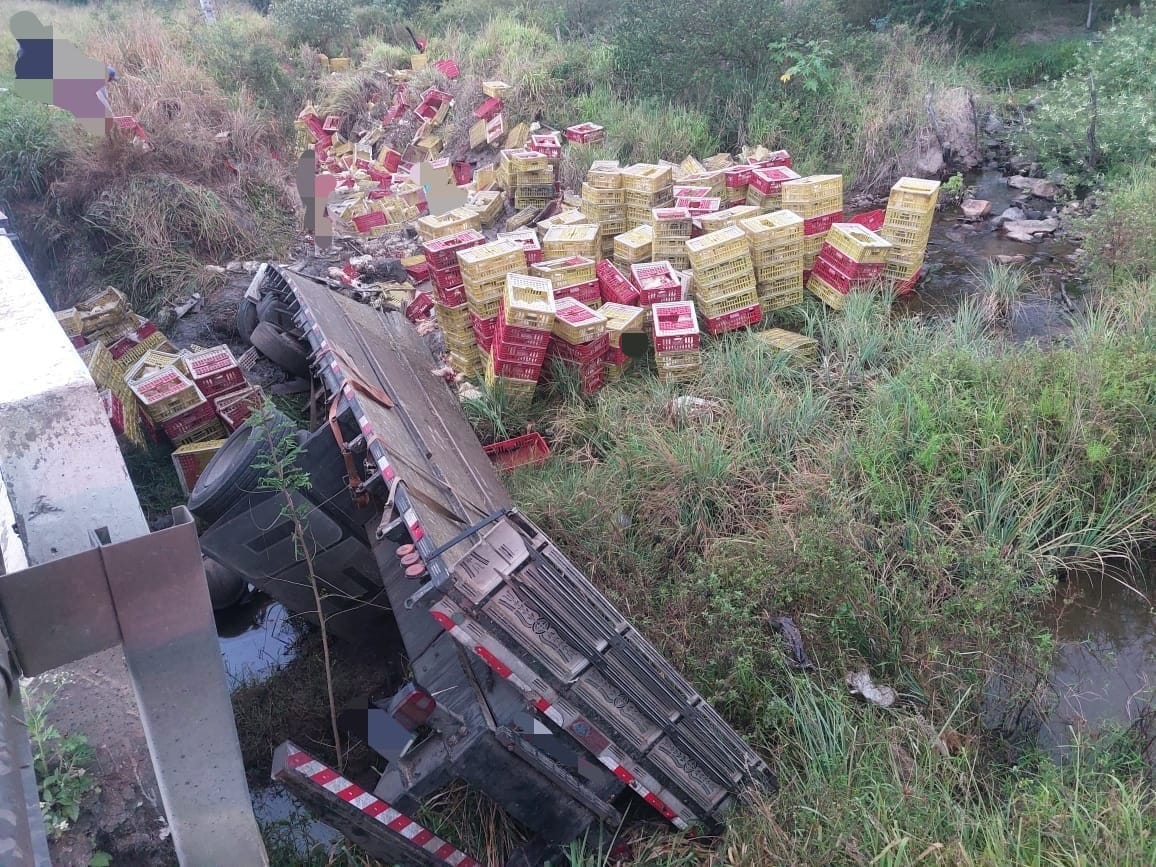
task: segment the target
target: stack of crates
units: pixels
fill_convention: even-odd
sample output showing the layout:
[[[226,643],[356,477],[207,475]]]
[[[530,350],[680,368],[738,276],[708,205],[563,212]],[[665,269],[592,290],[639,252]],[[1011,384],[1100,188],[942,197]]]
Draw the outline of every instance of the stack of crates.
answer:
[[[543,260],[543,254],[540,239],[534,229],[528,228],[509,232],[500,232],[496,235],[498,240],[509,240],[519,245],[522,249],[528,266]]]
[[[657,373],[659,380],[665,382],[683,382],[695,379],[700,375],[702,366],[701,347],[701,332],[694,304],[689,300],[655,304],[651,310],[651,327]]]
[[[486,237],[474,229],[447,237],[424,242],[422,248],[430,269],[437,319],[443,331],[451,367],[467,376],[478,375],[482,369],[477,343],[473,333],[462,274],[457,257],[459,251],[484,244]]]
[[[846,295],[853,289],[865,288],[882,279],[893,245],[866,227],[852,223],[835,223],[831,227],[808,280],[808,290],[833,309],[841,309]]]
[[[725,207],[731,207],[735,205],[746,204],[747,197],[753,169],[751,165],[736,165],[723,170],[725,194]]]
[[[773,328],[756,333],[755,338],[774,351],[787,354],[792,362],[804,366],[814,366],[818,360],[818,344],[817,339],[781,329]]]
[[[499,165],[499,182],[505,187],[516,211],[528,208],[541,209],[554,199],[555,191],[554,171],[545,155],[536,151],[527,149],[501,150]]]
[[[554,362],[572,368],[579,382],[582,393],[591,394],[601,388],[605,382],[604,364],[609,352],[609,337],[606,318],[591,308],[571,298],[564,298],[556,301],[556,315],[548,355]]]
[[[723,171],[705,171],[701,173],[685,175],[679,181],[679,186],[686,188],[680,197],[701,198],[717,198],[721,199],[726,195],[725,176]]]
[[[654,232],[653,227],[648,224],[635,227],[615,238],[613,247],[615,264],[624,269],[629,269],[632,265],[650,261],[653,255],[653,246]]]
[[[650,222],[652,209],[666,207],[674,204],[672,167],[647,164],[635,164],[622,170],[622,181],[626,211],[626,225],[629,230]]]
[[[569,256],[561,258],[544,260],[530,267],[530,272],[535,276],[545,279],[551,284],[556,300],[569,298],[595,308],[601,305],[601,289],[598,279],[595,259],[583,256]]]
[[[711,214],[704,214],[700,220],[701,227],[704,233],[708,233],[739,224],[743,220],[757,216],[762,212],[757,206],[743,204],[732,206],[724,210]]]
[[[548,280],[519,274],[509,274],[500,306],[490,355],[486,363],[485,380],[492,389],[499,385],[506,395],[521,401],[531,400],[541,374],[553,328],[556,311],[553,289]]]
[[[605,378],[607,383],[620,381],[634,361],[621,350],[621,338],[624,333],[643,333],[646,313],[643,307],[614,302],[606,302],[597,311],[606,319],[609,344],[608,353],[604,360]]]
[[[525,275],[527,271],[524,254],[520,246],[510,241],[496,241],[463,249],[457,252],[472,327],[477,345],[483,354],[489,352],[497,322],[498,310],[505,290],[507,275],[513,273]]]
[[[792,211],[804,219],[804,268],[809,271],[822,246],[827,232],[832,224],[843,220],[843,183],[841,175],[815,175],[785,182],[781,186],[783,208]]]
[[[465,207],[460,207],[440,215],[427,215],[418,219],[416,226],[418,234],[422,241],[426,241],[458,234],[468,230],[479,231],[482,226],[481,215],[475,210]]]
[[[740,227],[730,227],[694,238],[687,244],[693,273],[693,297],[699,311],[705,319],[705,330],[714,335],[756,324],[761,320],[762,314],[747,234]]]
[[[747,204],[754,205],[765,211],[774,211],[782,208],[782,183],[800,179],[800,175],[787,166],[753,168],[747,194]]]
[[[940,185],[938,181],[902,177],[893,187],[890,194],[883,227],[879,234],[893,245],[883,276],[901,294],[911,291],[918,278],[924,259],[937,202]]]
[[[596,261],[602,257],[602,245],[601,226],[597,223],[584,223],[566,226],[555,226],[548,229],[542,239],[543,258],[547,260],[576,256],[583,256]]]
[[[652,209],[650,222],[653,228],[653,238],[651,254],[653,259],[668,261],[675,269],[684,270],[690,266],[686,245],[693,233],[693,218],[689,209],[677,207],[665,207]]]
[[[761,307],[764,314],[803,302],[804,289],[803,270],[804,220],[791,211],[781,210],[742,220],[739,225],[748,238],[756,279],[756,289]]]
[[[602,229],[602,257],[613,253],[613,238],[627,230],[625,192],[622,185],[622,175],[617,161],[604,160],[593,162],[581,189],[582,197],[581,210],[588,220],[598,223]]]

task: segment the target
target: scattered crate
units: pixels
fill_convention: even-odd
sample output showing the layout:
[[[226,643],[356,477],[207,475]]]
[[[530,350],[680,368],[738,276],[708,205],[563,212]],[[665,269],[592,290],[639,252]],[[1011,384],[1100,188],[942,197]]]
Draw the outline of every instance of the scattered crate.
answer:
[[[429,215],[419,218],[416,226],[419,237],[426,241],[460,234],[469,230],[477,231],[481,229],[482,221],[480,213],[467,207],[460,207],[440,215]]]
[[[193,381],[203,394],[208,397],[230,391],[245,385],[245,378],[232,353],[227,346],[223,344],[200,352],[190,353],[185,356],[185,367]]]
[[[566,138],[570,141],[583,144],[597,143],[603,140],[605,136],[605,132],[604,127],[590,122],[587,122],[566,128],[565,132]]]
[[[259,386],[248,386],[243,388],[225,393],[211,399],[215,410],[229,432],[235,431],[254,411],[262,407],[265,401],[265,397]]]
[[[541,434],[536,432],[484,446],[483,451],[500,470],[506,471],[525,466],[538,466],[550,458],[550,449]]]
[[[505,322],[510,325],[547,331],[552,328],[556,311],[553,285],[547,279],[517,274],[507,274],[504,300]]]
[[[706,332],[712,336],[717,336],[724,333],[757,325],[762,319],[762,307],[757,303],[748,307],[730,313],[712,317],[706,316],[704,328]]]
[[[534,275],[549,280],[555,291],[571,286],[583,283],[588,283],[597,279],[596,264],[594,258],[583,256],[570,256],[561,258],[544,260],[530,267]]]
[[[807,281],[807,290],[829,307],[837,311],[844,309],[847,293],[841,291],[827,282],[822,277],[812,273]]]
[[[573,345],[584,343],[594,339],[606,331],[606,319],[593,309],[572,299],[562,299],[556,302],[556,316],[552,332],[564,341]]]
[[[81,336],[83,329],[83,321],[80,313],[76,307],[72,307],[60,311],[56,311],[55,315],[58,322],[68,337]]]
[[[457,255],[459,265],[468,292],[470,280],[480,283],[500,278],[504,280],[506,274],[512,271],[518,271],[525,267],[525,258],[520,246],[510,241],[500,240],[458,250]]]
[[[621,190],[623,182],[622,172],[617,160],[599,160],[593,162],[587,174],[585,184],[595,189],[608,190]]]
[[[217,413],[212,403],[206,400],[199,405],[170,418],[161,423],[161,428],[170,441],[176,443],[196,432],[206,428],[210,423],[217,420]]]
[[[656,353],[678,352],[699,349],[701,344],[701,334],[694,303],[689,301],[678,301],[666,303],[655,303],[651,309],[651,320],[653,332],[653,344]]]
[[[808,366],[816,364],[818,359],[818,344],[817,339],[782,329],[772,328],[754,334],[755,338],[775,351],[789,355],[792,361]]]
[[[100,341],[96,341],[87,344],[76,351],[88,369],[93,380],[99,388],[109,388],[116,382],[118,370],[121,370],[121,378],[123,378],[123,371],[113,358],[104,343]]]
[[[577,344],[572,344],[556,337],[550,344],[548,352],[550,357],[558,358],[584,366],[589,365],[596,365],[600,367],[610,348],[609,335],[605,331],[593,339]]]
[[[602,301],[623,305],[634,305],[639,297],[638,289],[619,270],[614,264],[606,259],[597,262],[596,271]]]
[[[186,496],[190,494],[200,476],[212,458],[225,443],[226,439],[218,439],[209,441],[192,443],[180,447],[172,453],[172,460],[181,489]]]
[[[668,261],[637,264],[631,267],[632,281],[639,291],[638,304],[645,307],[658,303],[682,300],[683,288],[681,277]]]
[[[673,185],[672,167],[638,163],[621,170],[623,189],[646,194],[655,194]]]
[[[525,257],[527,266],[540,262],[543,258],[543,252],[539,238],[535,230],[526,228],[510,232],[498,233],[498,239],[510,241],[520,246]]]
[[[486,237],[479,231],[472,229],[451,235],[429,240],[420,245],[432,269],[445,269],[457,266],[457,252],[486,243]]]
[[[610,345],[612,350],[619,350],[622,333],[643,333],[647,313],[643,307],[612,302],[602,304],[598,312],[606,319]]]
[[[481,191],[473,194],[470,201],[466,204],[465,208],[476,213],[480,220],[482,226],[488,228],[493,226],[501,216],[504,210],[504,201],[501,193],[497,191]]]
[[[558,289],[555,293],[555,298],[571,298],[595,309],[600,308],[602,301],[600,287],[597,279],[584,283],[575,284]]]
[[[487,96],[494,98],[501,99],[512,89],[512,85],[500,80],[493,80],[489,81],[483,81],[482,85],[483,93]]]
[[[757,216],[761,212],[757,206],[743,204],[733,206],[716,213],[702,215],[700,221],[704,233],[711,233],[732,226],[738,225],[743,220]]]

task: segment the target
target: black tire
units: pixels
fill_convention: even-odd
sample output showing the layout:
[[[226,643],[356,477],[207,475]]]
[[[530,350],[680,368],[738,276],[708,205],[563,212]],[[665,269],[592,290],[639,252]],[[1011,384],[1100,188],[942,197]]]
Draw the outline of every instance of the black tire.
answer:
[[[231,435],[206,466],[189,497],[188,509],[208,526],[214,523],[239,499],[257,491],[263,471],[253,465],[270,452],[266,430],[255,428],[246,422]],[[287,417],[274,409],[269,416],[269,427],[275,439],[296,433],[297,429]]]
[[[292,312],[289,307],[280,300],[276,295],[267,294],[256,305],[257,318],[261,322],[267,322],[282,330],[291,330],[297,328]]]
[[[251,344],[263,355],[289,373],[301,378],[310,378],[310,372],[306,352],[299,341],[267,322],[260,322],[250,336]]]
[[[214,611],[224,610],[238,603],[244,596],[248,588],[248,582],[243,576],[226,566],[208,557],[203,557],[203,564],[212,607]]]
[[[259,322],[256,305],[251,300],[243,298],[237,308],[235,319],[235,327],[238,338],[247,345],[251,343],[251,334]]]

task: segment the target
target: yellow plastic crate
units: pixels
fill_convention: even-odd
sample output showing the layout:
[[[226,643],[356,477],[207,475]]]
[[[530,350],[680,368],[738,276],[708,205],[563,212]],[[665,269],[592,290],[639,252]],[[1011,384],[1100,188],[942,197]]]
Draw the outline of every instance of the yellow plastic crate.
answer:
[[[611,346],[618,348],[620,344],[620,338],[623,333],[641,333],[644,329],[646,314],[645,308],[612,302],[608,302],[601,305],[598,311],[606,320],[606,329],[609,335]]]
[[[826,232],[817,235],[805,237],[803,245],[803,264],[805,269],[810,269],[819,253],[825,241]]]
[[[891,243],[876,233],[859,224],[847,223],[835,223],[828,232],[826,242],[856,262],[864,264],[882,264],[887,262],[892,247]]]
[[[70,337],[79,336],[82,332],[82,319],[76,307],[72,307],[55,312],[56,319],[60,324],[66,335]]]
[[[545,234],[542,241],[543,256],[548,259],[555,259],[570,256],[586,256],[597,260],[601,255],[601,225],[594,223],[584,223],[575,225],[551,227]]]
[[[792,278],[792,285],[788,288],[783,288],[772,290],[767,290],[760,286],[757,291],[760,306],[764,314],[800,304],[803,302],[804,290],[801,272],[797,277]]]
[[[530,269],[533,275],[545,279],[550,282],[554,290],[596,280],[596,261],[593,257],[579,256],[569,256],[560,258],[549,259],[531,265]]]
[[[804,236],[804,219],[790,210],[779,210],[741,220],[738,225],[749,237],[752,250],[771,249],[789,242],[801,242]]]
[[[606,205],[625,206],[625,192],[620,187],[610,188],[597,187],[588,182],[583,182],[581,189],[582,201],[597,205]]]
[[[668,238],[675,238],[685,240],[691,237],[693,229],[693,218],[689,209],[682,207],[665,207],[651,209],[650,216],[650,224],[654,228],[653,236],[655,241]]]
[[[754,282],[755,272],[749,253],[743,252],[729,260],[705,267],[693,266],[693,274],[701,292],[722,285],[729,285],[733,280],[750,275],[750,281]]]
[[[622,190],[622,170],[617,160],[599,160],[593,162],[587,174],[585,183],[593,188],[605,190]]]
[[[806,219],[838,212],[843,209],[843,175],[816,175],[784,182],[781,187],[783,207]]]
[[[553,286],[548,279],[523,275],[512,274],[507,275],[504,299],[504,315],[506,324],[537,330],[551,331],[556,312]]]
[[[672,352],[655,352],[656,367],[660,370],[667,371],[682,371],[701,368],[702,360],[702,352],[699,348],[694,350],[684,350]]]
[[[475,212],[479,215],[482,226],[488,228],[494,225],[502,214],[504,210],[503,195],[498,191],[482,191],[474,194],[471,201],[467,203],[466,208]]]
[[[463,279],[469,277],[479,282],[501,276],[512,271],[519,271],[519,266],[524,269],[525,257],[520,246],[510,241],[500,240],[458,251],[457,256]]]
[[[712,214],[704,214],[700,219],[703,230],[708,233],[739,224],[744,220],[758,216],[760,208],[744,204],[730,207]]]
[[[941,183],[939,181],[906,177],[900,179],[891,189],[888,201],[888,208],[921,213],[935,212]]]
[[[760,250],[753,250],[751,254],[752,262],[756,270],[767,268],[785,263],[795,263],[801,269],[804,256],[804,241],[801,239],[787,243],[775,248]]]
[[[909,254],[914,252],[922,253],[926,248],[930,235],[930,229],[911,229],[894,226],[889,226],[885,224],[879,234],[893,246],[887,258],[890,259],[897,255]]]
[[[526,172],[545,171],[550,169],[547,157],[543,154],[523,148],[517,149],[505,149],[500,152],[499,161],[500,168],[506,171],[511,178],[515,175]]]
[[[754,267],[757,283],[772,283],[797,275],[801,278],[804,268],[804,262],[802,256],[800,256],[782,261],[768,263]]]
[[[847,296],[816,275],[812,274],[807,283],[807,290],[829,307],[834,310],[840,311],[844,309]]]
[[[588,223],[587,219],[580,209],[568,209],[559,212],[553,216],[540,221],[537,226],[540,235],[543,235],[554,227]]]
[[[918,232],[929,232],[934,222],[935,210],[921,213],[890,208],[886,212],[884,226],[888,226]]]
[[[614,240],[614,259],[635,263],[648,260],[651,256],[654,236],[652,226],[644,224],[617,236]]]
[[[673,185],[673,176],[671,167],[640,163],[622,169],[622,185],[627,190],[648,194],[653,194]]]
[[[694,295],[695,304],[702,315],[706,318],[711,319],[739,311],[759,304],[759,300],[753,279],[752,278],[749,288],[728,295],[713,297],[705,297],[700,293]]]
[[[481,230],[482,222],[480,213],[465,207],[455,209],[440,215],[428,215],[420,218],[417,222],[418,235],[424,240],[431,240],[459,233],[468,229]]]
[[[607,321],[605,317],[593,309],[571,298],[564,298],[556,300],[556,316],[553,327],[553,334],[571,345],[576,345],[596,339],[607,330]]]
[[[772,328],[754,334],[754,338],[775,351],[785,353],[808,363],[817,362],[818,350],[818,341],[814,338],[777,328]]]
[[[691,264],[696,267],[708,267],[734,258],[740,255],[749,253],[749,245],[746,233],[736,225],[691,239],[686,243]]]

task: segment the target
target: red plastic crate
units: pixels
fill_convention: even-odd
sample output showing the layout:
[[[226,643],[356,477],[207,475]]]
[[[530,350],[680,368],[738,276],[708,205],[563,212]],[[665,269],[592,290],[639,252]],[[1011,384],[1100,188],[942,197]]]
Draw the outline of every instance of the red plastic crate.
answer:
[[[676,199],[676,207],[685,208],[689,210],[693,216],[700,216],[707,213],[715,213],[721,209],[721,198],[717,197],[709,197],[705,198],[680,198]]]
[[[587,122],[566,128],[565,133],[567,139],[573,142],[580,143],[594,143],[602,141],[605,136],[605,129],[601,126],[588,121]]]
[[[537,381],[541,373],[542,363],[530,363],[509,361],[495,357],[493,361],[494,373],[498,376],[526,381]]]
[[[406,273],[414,283],[421,283],[428,279],[431,273],[431,269],[428,262],[423,262],[405,267]]]
[[[511,343],[530,348],[544,349],[548,346],[552,336],[552,332],[511,325],[505,322],[501,311],[495,331],[495,339],[500,339],[504,342]]]
[[[619,365],[624,364],[630,361],[631,357],[626,354],[618,347],[611,346],[603,360],[604,364]]]
[[[551,342],[548,355],[584,366],[602,363],[610,348],[609,335],[604,333],[594,340],[581,344],[573,345],[556,338]]]
[[[601,259],[596,266],[596,270],[602,301],[607,302],[617,303],[635,307],[639,296],[638,290],[609,259]]]
[[[75,348],[81,348],[87,345],[87,339],[82,335],[75,335],[70,337],[70,341]]]
[[[475,230],[470,229],[456,234],[424,242],[421,246],[428,262],[433,269],[448,269],[457,265],[457,255],[458,251],[486,243],[486,239],[483,234]]]
[[[264,394],[258,386],[250,386],[245,388],[216,396],[212,401],[215,411],[224,423],[228,431],[235,431],[249,416],[254,410],[259,408],[264,402]]]
[[[473,113],[474,117],[484,121],[489,121],[498,115],[502,111],[503,104],[501,99],[494,97],[488,97]]]
[[[206,402],[190,410],[163,422],[161,426],[169,440],[175,440],[192,432],[212,421],[216,416],[215,406],[210,402]]]
[[[602,299],[599,282],[595,280],[584,283],[576,284],[554,290],[555,298],[572,298],[584,304],[590,305],[599,303]]]
[[[384,212],[374,211],[367,214],[356,216],[352,218],[352,222],[357,231],[364,234],[375,228],[380,228],[388,225],[388,219]]]
[[[922,269],[907,280],[896,286],[896,291],[897,295],[901,296],[909,294],[913,291],[916,285],[925,273],[925,269]]]
[[[453,80],[459,77],[460,73],[460,68],[456,61],[452,59],[444,59],[432,63],[433,67],[440,71],[448,78]]]
[[[542,365],[546,357],[547,347],[526,346],[504,340],[500,333],[496,333],[492,346],[493,355],[498,360],[518,363]]]
[[[457,264],[452,266],[441,268],[431,268],[430,275],[431,282],[435,288],[450,288],[462,285],[463,281],[460,268]]]
[[[843,222],[843,211],[833,213],[804,220],[804,236],[811,236],[823,233],[829,230],[834,223],[839,222]]]
[[[434,304],[434,300],[430,293],[424,292],[417,292],[414,299],[406,308],[405,313],[407,318],[414,322],[427,317],[432,309]]]
[[[824,280],[832,286],[845,294],[853,288],[862,288],[868,286],[882,275],[885,264],[875,264],[869,265],[859,264],[857,269],[852,270],[840,267],[830,259],[824,257],[822,251],[816,259],[812,272]]]
[[[757,304],[750,307],[717,317],[705,319],[705,329],[710,335],[715,336],[727,332],[752,326],[759,323],[762,317],[761,306]]]
[[[681,279],[671,264],[667,261],[652,262],[635,264],[631,266],[631,275],[632,283],[641,291],[662,289],[676,287],[681,290]]]
[[[669,352],[688,351],[700,348],[701,342],[701,334],[693,302],[688,301],[670,303],[661,303],[652,308],[653,341],[655,352]]]
[[[484,319],[471,312],[470,317],[472,326],[475,336],[480,342],[484,339],[488,342],[493,340],[498,321],[497,317],[494,318]]]
[[[839,271],[851,278],[872,278],[880,275],[886,265],[881,263],[869,264],[861,263],[852,259],[843,252],[832,245],[824,243],[817,258],[822,258]]]
[[[186,364],[194,382],[205,397],[233,390],[246,384],[244,375],[231,352],[226,346],[219,346],[189,355],[186,359]]]
[[[458,285],[442,289],[435,286],[433,294],[437,302],[447,307],[459,307],[469,302],[465,292],[464,285]]]
[[[859,224],[873,231],[877,231],[881,229],[885,221],[886,211],[883,209],[876,209],[851,217],[848,222]]]
[[[765,195],[776,195],[781,193],[781,186],[784,181],[800,179],[799,175],[788,167],[774,166],[761,166],[752,170],[750,181],[750,185]]]
[[[540,433],[531,433],[489,445],[483,448],[484,452],[499,469],[508,470],[523,466],[540,465],[550,457],[549,447]]]
[[[748,165],[739,165],[724,169],[725,186],[729,188],[737,188],[747,186],[751,181],[753,168]]]

